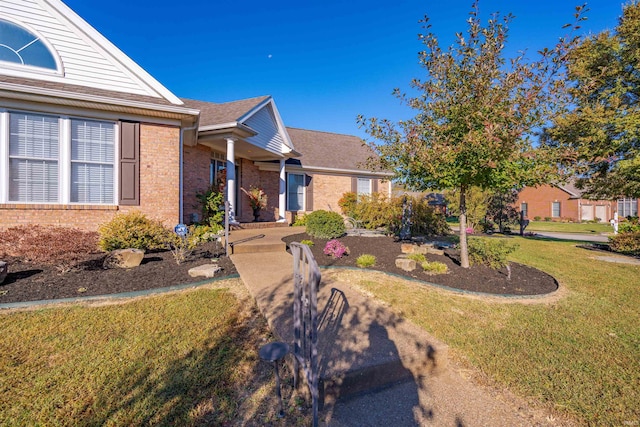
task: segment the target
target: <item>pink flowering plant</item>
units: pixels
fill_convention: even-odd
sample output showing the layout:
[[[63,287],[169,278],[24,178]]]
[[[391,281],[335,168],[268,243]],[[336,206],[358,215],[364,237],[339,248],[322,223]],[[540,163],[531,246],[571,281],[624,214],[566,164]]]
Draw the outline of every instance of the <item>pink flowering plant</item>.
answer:
[[[345,254],[348,255],[350,250],[342,243],[338,239],[334,239],[328,241],[325,246],[323,252],[326,255],[330,255],[332,258],[337,259],[342,258]]]

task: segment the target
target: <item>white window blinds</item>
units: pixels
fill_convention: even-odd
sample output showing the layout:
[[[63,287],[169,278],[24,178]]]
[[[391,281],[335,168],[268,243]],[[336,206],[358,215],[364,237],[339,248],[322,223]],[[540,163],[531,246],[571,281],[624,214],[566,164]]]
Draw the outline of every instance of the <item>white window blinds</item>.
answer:
[[[17,113],[13,112],[10,114],[9,161],[9,200],[13,202],[57,202],[59,198],[58,184],[59,178],[58,158],[59,154],[59,118],[27,113]]]
[[[115,134],[114,123],[74,119],[71,122],[71,203],[110,204],[114,203],[114,172],[115,150]]]

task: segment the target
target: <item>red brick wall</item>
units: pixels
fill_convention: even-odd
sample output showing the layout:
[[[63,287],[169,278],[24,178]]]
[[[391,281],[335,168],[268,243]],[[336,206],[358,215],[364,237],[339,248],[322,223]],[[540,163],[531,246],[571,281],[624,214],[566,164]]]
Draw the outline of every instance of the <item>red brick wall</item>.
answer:
[[[197,214],[197,221],[202,221],[202,210],[200,202],[196,199],[196,194],[206,192],[210,185],[210,172],[211,152],[209,148],[202,145],[198,145],[194,147],[184,147],[184,152],[183,161],[185,166],[183,172],[183,190],[184,208],[183,217],[185,222],[192,223],[192,214]]]
[[[109,220],[118,212],[127,212],[133,210],[139,210],[151,218],[160,219],[168,226],[177,225],[179,218],[179,143],[180,131],[178,127],[149,124],[140,124],[140,206],[102,206],[80,205],[50,205],[10,204],[0,205],[0,228],[31,224],[52,225],[73,227],[85,230],[96,230],[99,225]]]

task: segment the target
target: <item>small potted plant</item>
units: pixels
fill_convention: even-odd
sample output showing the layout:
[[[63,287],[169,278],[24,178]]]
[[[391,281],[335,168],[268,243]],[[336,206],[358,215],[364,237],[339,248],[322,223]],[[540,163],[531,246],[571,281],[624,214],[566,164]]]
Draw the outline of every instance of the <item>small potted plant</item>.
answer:
[[[246,194],[249,199],[250,205],[253,211],[254,221],[258,221],[260,214],[261,209],[266,208],[267,204],[267,196],[263,189],[256,187],[251,186],[248,191],[241,187],[242,192]]]

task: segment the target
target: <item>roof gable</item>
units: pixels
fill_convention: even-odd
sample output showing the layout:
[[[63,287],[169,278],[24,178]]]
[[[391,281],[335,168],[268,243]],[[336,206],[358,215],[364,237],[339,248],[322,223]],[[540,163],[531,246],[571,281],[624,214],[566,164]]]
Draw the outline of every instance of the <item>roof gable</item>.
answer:
[[[34,72],[27,68],[4,63],[0,64],[0,74],[24,80],[20,82],[25,86],[34,81],[68,85],[69,88],[78,87],[86,87],[118,93],[139,95],[160,99],[174,105],[183,105],[179,99],[68,7],[59,0],[0,0],[0,17],[5,17],[39,35],[60,61],[60,68],[55,72]]]

